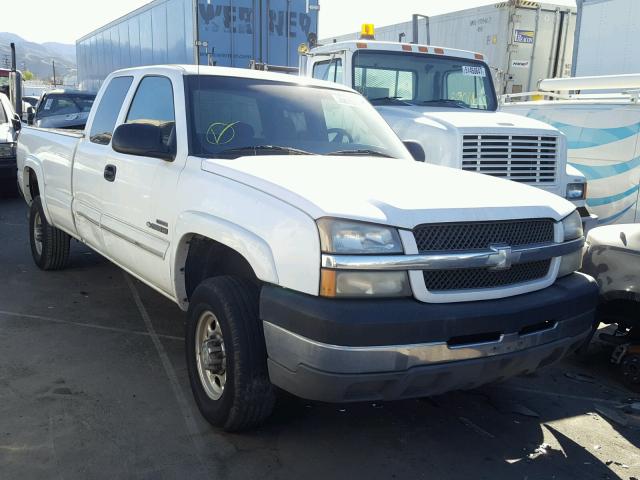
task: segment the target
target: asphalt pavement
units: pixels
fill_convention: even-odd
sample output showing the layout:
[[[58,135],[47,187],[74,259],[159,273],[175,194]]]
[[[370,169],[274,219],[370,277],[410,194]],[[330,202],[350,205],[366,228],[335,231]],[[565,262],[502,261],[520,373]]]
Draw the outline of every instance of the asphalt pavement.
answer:
[[[532,375],[476,390],[408,401],[346,405],[320,404],[283,395],[273,416],[261,430],[229,435],[212,427],[200,417],[190,392],[184,356],[183,335],[185,315],[175,305],[77,242],[73,242],[69,269],[59,272],[41,272],[32,262],[29,247],[25,205],[21,199],[0,199],[0,479],[377,479],[640,479],[640,418],[618,407],[640,401],[640,393],[626,389],[608,358],[610,350],[596,343],[585,360],[571,358]]]

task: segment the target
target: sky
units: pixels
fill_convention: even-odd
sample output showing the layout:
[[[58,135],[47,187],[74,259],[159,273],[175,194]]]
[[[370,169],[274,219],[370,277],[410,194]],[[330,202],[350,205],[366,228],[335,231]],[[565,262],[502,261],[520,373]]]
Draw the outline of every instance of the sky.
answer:
[[[3,0],[4,5],[0,17],[0,31],[15,33],[28,40],[40,43],[48,42],[75,43],[75,40],[97,28],[149,2],[149,0],[22,0],[17,1]],[[371,23],[381,26],[410,20],[412,13],[432,15],[494,3],[492,0],[319,0],[321,6],[319,22],[320,26],[319,39],[360,30],[361,23]],[[565,5],[575,5],[575,0],[546,0],[550,2]]]

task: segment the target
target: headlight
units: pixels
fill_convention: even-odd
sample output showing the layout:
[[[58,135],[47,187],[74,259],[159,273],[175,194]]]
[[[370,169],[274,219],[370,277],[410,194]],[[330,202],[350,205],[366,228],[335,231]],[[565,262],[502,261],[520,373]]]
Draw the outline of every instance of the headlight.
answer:
[[[583,236],[583,231],[582,220],[577,210],[576,210],[564,219],[562,221],[564,233],[564,241],[568,241],[573,240],[579,238]]]
[[[580,249],[568,254],[561,257],[561,262],[558,273],[557,277],[562,277],[570,274],[581,269],[582,265],[583,254],[583,250]]]
[[[0,158],[4,158],[17,156],[16,155],[16,144],[17,143],[14,142],[10,143],[4,143],[0,144]]]
[[[321,250],[326,253],[343,254],[393,254],[404,253],[398,231],[394,228],[373,224],[324,218],[317,221],[320,234]]]
[[[412,295],[407,272],[402,271],[382,272],[358,271],[341,271],[321,269],[321,282],[320,295],[326,297],[368,297],[372,296],[383,297],[404,297]]]
[[[587,184],[585,183],[568,183],[566,190],[566,199],[571,200],[582,200],[586,198]]]

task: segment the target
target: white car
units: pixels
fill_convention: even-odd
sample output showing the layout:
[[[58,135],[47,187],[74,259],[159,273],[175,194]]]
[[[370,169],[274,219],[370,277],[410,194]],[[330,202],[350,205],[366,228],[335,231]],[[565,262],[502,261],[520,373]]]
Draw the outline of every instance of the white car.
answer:
[[[232,431],[257,426],[272,411],[275,386],[307,399],[337,402],[409,398],[474,387],[551,364],[579,346],[591,331],[598,292],[594,280],[579,271],[584,240],[580,217],[573,204],[549,192],[483,175],[417,162],[376,110],[359,93],[338,84],[271,73],[215,67],[157,66],[114,71],[102,85],[82,134],[24,127],[18,146],[19,182],[30,208],[31,249],[35,263],[44,270],[62,269],[67,263],[70,237],[80,240],[188,311],[186,346],[189,373],[195,400],[207,421]]]
[[[16,180],[16,143],[21,124],[15,113],[10,101],[6,95],[0,93],[0,193],[7,191],[11,191],[15,192]]]

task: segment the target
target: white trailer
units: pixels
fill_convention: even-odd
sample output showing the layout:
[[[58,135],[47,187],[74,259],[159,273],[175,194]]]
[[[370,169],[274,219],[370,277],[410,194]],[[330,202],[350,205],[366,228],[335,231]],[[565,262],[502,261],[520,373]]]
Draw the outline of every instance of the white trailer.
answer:
[[[640,58],[637,54],[637,45],[640,34],[640,2],[636,0],[577,0],[578,10],[574,56],[573,76],[581,76],[628,74],[640,72]]]
[[[573,43],[576,21],[576,8],[530,1],[512,0],[430,17],[414,15],[412,21],[376,28],[376,40],[433,45],[445,45],[450,48],[479,52],[483,54],[487,63],[491,68],[498,93],[516,93],[535,90],[538,81],[545,78],[571,76]],[[320,43],[347,40],[359,39],[359,31],[350,34],[325,40]]]

